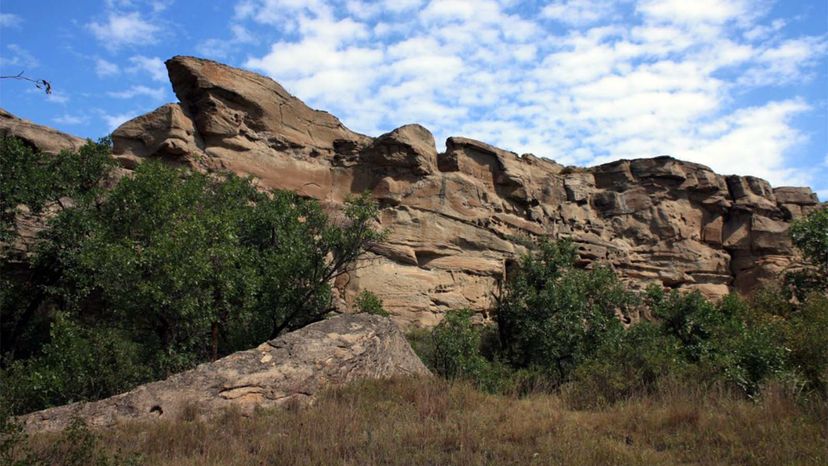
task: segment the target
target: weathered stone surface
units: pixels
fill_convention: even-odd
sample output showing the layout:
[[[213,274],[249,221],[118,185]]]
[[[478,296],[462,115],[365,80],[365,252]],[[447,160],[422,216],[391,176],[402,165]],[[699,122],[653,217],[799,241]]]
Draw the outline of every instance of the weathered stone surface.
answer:
[[[469,138],[449,137],[445,153],[437,153],[432,134],[419,125],[407,125],[373,139],[348,130],[332,115],[310,109],[269,78],[193,57],[175,57],[166,63],[179,101],[124,124],[113,133],[115,154],[126,167],[152,156],[201,171],[226,170],[255,177],[264,188],[289,189],[336,207],[349,195],[370,190],[383,208],[377,222],[392,233],[384,244],[374,246],[349,275],[337,281],[341,307],[350,308],[356,295],[365,288],[378,294],[398,322],[407,325],[433,326],[448,309],[466,307],[483,312],[492,309],[507,263],[526,252],[522,240],[533,237],[572,238],[578,247],[581,265],[599,261],[610,264],[635,287],[654,281],[673,288],[698,290],[714,299],[734,290],[746,293],[778,277],[796,258],[786,232],[790,221],[823,207],[809,188],[773,188],[765,181],[754,177],[722,176],[702,165],[663,156],[645,159],[621,160],[590,168],[565,167],[529,154],[520,155]]]
[[[362,154],[361,160],[368,164],[373,164],[385,167],[394,167],[405,173],[413,173],[417,175],[427,175],[432,173],[436,170],[437,158],[437,152],[433,136],[430,131],[418,124],[411,124],[396,129],[389,133],[379,136]]]
[[[93,427],[105,427],[130,420],[147,421],[178,418],[188,411],[207,418],[220,413],[226,408],[237,407],[244,411],[257,407],[277,406],[290,401],[311,402],[321,389],[357,379],[426,374],[430,373],[412,350],[401,331],[390,319],[362,314],[337,316],[308,326],[265,343],[253,349],[236,353],[211,363],[202,364],[192,370],[174,375],[165,380],[143,385],[129,392],[96,402],[77,403],[36,412],[19,417],[28,431],[56,431],[65,428],[76,414]]]
[[[14,136],[21,139],[40,151],[53,154],[57,154],[62,150],[77,150],[87,142],[82,139],[30,121],[16,117],[5,110],[0,108],[0,136],[5,137]]]
[[[141,159],[134,156],[164,158],[170,161],[188,156],[192,156],[201,152],[195,139],[195,131],[192,120],[186,115],[178,104],[167,104],[148,114],[136,118],[121,125],[113,135],[113,152],[122,165],[132,169]]]

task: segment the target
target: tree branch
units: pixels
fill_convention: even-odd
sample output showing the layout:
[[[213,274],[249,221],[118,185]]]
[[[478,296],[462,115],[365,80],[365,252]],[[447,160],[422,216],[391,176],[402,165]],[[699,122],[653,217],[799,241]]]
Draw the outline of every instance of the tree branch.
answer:
[[[37,88],[44,90],[46,94],[52,94],[52,88],[51,83],[43,79],[32,79],[27,77],[23,75],[25,71],[22,71],[16,75],[0,76],[0,79],[11,79],[22,80],[34,83]]]

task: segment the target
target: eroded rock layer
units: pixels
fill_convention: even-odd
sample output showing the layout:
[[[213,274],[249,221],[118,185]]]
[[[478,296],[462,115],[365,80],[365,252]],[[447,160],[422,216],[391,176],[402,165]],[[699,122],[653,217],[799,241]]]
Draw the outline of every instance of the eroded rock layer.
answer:
[[[381,297],[387,307],[401,323],[429,326],[435,324],[446,310],[467,307],[484,312],[491,309],[508,264],[525,251],[522,240],[531,237],[571,237],[577,244],[583,262],[609,262],[624,278],[639,286],[654,281],[673,288],[697,289],[713,299],[734,290],[747,293],[769,280],[775,280],[795,259],[787,233],[791,220],[822,207],[810,188],[772,188],[766,181],[752,177],[722,176],[701,165],[665,157],[619,161],[590,168],[567,167],[529,154],[520,155],[468,138],[448,138],[445,153],[438,153],[432,134],[420,125],[407,125],[373,139],[349,130],[334,115],[311,109],[269,78],[206,60],[176,56],[166,63],[174,91],[180,100],[123,124],[113,135],[115,157],[128,169],[148,158],[158,158],[204,171],[227,170],[255,177],[263,187],[292,190],[335,206],[351,194],[370,189],[383,208],[378,222],[391,231],[388,241],[375,247],[350,274],[339,281],[344,306],[350,305],[358,290],[369,289]]]

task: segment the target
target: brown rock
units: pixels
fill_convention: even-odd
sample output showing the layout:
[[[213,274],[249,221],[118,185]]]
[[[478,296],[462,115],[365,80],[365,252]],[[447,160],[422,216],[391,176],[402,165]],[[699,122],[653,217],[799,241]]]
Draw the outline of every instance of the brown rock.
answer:
[[[447,310],[465,306],[483,312],[492,310],[504,266],[526,251],[523,240],[541,237],[571,237],[578,247],[581,265],[601,260],[612,265],[624,279],[637,286],[654,281],[682,289],[697,289],[714,298],[730,291],[748,292],[774,279],[797,258],[787,237],[788,222],[820,207],[809,188],[773,188],[765,181],[754,177],[720,176],[705,166],[664,156],[632,160],[621,160],[589,168],[566,167],[530,154],[519,155],[473,139],[453,137],[446,141],[446,153],[437,154],[432,134],[420,125],[405,125],[375,139],[349,131],[332,115],[309,108],[269,78],[193,57],[175,57],[166,63],[179,101],[125,124],[114,133],[115,153],[124,166],[133,167],[149,156],[205,171],[226,170],[255,177],[262,187],[291,190],[336,206],[349,195],[370,189],[382,207],[377,223],[391,232],[386,244],[376,245],[338,285],[343,302],[350,302],[362,288],[375,292],[398,321],[407,325],[433,326]]]
[[[57,154],[63,150],[75,151],[81,148],[87,142],[84,140],[45,126],[39,125],[27,120],[19,118],[0,108],[0,136],[5,137],[14,136],[21,139],[36,149],[40,151],[53,154]]]
[[[433,136],[430,131],[420,125],[414,124],[398,128],[377,138],[362,154],[362,160],[368,163],[381,166],[401,168],[405,171],[419,175],[427,175],[436,171],[437,159],[437,152]]]
[[[222,413],[226,408],[235,407],[248,411],[256,407],[278,406],[290,401],[310,402],[321,389],[357,379],[382,378],[404,375],[421,375],[430,373],[413,351],[399,328],[388,318],[361,314],[337,316],[308,326],[265,343],[253,349],[236,353],[211,363],[205,363],[191,370],[174,375],[164,380],[144,385],[123,394],[95,402],[71,404],[32,413],[19,418],[28,431],[57,431],[67,427],[73,416],[79,416],[93,427],[107,427],[127,421],[153,421],[179,418],[189,411],[208,418]]]

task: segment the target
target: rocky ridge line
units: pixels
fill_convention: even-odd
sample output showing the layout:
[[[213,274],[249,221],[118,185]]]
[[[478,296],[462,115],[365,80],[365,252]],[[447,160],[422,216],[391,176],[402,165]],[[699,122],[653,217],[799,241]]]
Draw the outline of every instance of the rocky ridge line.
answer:
[[[774,187],[759,178],[718,175],[707,167],[666,156],[618,161],[589,168],[566,167],[530,154],[519,155],[469,138],[449,137],[444,153],[438,153],[432,133],[420,125],[406,125],[376,138],[354,133],[331,114],[311,109],[272,80],[250,72],[194,57],[174,57],[166,62],[178,103],[166,105],[123,124],[113,133],[114,155],[127,169],[151,157],[203,171],[227,170],[255,177],[264,188],[289,189],[336,207],[350,194],[371,190],[383,208],[378,222],[392,232],[387,242],[374,247],[351,274],[339,281],[342,307],[349,307],[359,290],[368,289],[379,295],[397,320],[407,325],[433,326],[446,310],[467,307],[485,313],[494,306],[495,294],[512,261],[526,251],[522,239],[541,236],[573,238],[583,262],[609,262],[623,278],[638,286],[657,281],[667,287],[699,291],[714,299],[732,291],[747,293],[777,277],[797,261],[787,233],[791,221],[822,207],[810,188]]]

